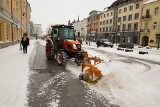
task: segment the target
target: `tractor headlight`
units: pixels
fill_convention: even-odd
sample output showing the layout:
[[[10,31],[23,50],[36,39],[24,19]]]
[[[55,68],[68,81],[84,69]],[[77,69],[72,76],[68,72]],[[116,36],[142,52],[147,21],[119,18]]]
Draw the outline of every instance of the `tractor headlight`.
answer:
[[[76,45],[74,43],[73,45],[73,49],[77,49]]]

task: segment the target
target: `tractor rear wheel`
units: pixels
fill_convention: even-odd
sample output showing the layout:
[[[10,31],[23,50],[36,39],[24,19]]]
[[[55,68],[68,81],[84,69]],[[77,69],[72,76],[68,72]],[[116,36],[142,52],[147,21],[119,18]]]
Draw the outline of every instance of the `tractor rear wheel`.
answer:
[[[60,65],[66,65],[67,61],[66,57],[66,53],[64,52],[58,52],[56,56],[57,63]]]
[[[46,56],[48,60],[51,59],[51,47],[49,43],[46,43]]]

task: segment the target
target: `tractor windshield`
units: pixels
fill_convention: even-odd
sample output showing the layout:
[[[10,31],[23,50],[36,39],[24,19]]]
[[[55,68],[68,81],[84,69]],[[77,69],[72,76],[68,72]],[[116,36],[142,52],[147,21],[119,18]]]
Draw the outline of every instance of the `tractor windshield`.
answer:
[[[60,33],[60,37],[62,40],[69,39],[74,40],[74,30],[71,28],[60,28],[59,35]]]

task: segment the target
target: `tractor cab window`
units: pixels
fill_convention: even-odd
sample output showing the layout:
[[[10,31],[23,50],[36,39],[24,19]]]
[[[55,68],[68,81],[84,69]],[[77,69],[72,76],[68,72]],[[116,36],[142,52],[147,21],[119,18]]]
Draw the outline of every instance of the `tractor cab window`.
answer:
[[[54,43],[56,41],[58,34],[58,29],[54,29],[52,33],[51,37]]]
[[[60,37],[60,39],[65,40],[65,39],[69,39],[74,40],[74,30],[70,28],[61,28],[59,33]]]

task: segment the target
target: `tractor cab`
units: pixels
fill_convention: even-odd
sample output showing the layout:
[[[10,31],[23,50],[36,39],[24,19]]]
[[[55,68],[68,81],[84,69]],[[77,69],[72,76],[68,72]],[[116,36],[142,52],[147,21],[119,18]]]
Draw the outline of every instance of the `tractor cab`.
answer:
[[[68,39],[71,40],[75,40],[74,31],[74,27],[73,26],[61,25],[52,25],[54,26],[50,26],[52,27],[51,38],[54,44],[55,51],[56,50],[63,49],[63,42]]]

